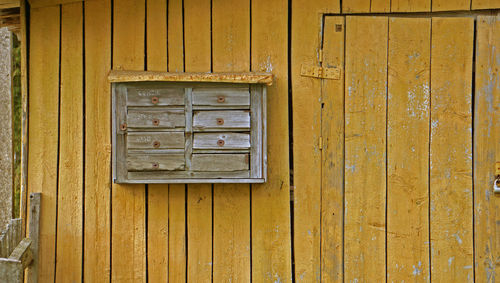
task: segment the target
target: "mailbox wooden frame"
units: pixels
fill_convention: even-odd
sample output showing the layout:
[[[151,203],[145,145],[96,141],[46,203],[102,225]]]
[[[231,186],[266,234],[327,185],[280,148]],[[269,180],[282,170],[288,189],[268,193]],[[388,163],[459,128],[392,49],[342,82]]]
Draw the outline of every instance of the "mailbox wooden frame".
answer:
[[[257,73],[225,73],[221,74],[112,71],[108,77],[112,85],[112,148],[113,182],[119,183],[264,183],[267,177],[267,94],[266,85],[272,84],[272,75]],[[203,148],[198,145],[213,142],[213,147]],[[134,147],[138,140],[147,146]],[[179,139],[179,133],[184,133],[183,145]],[[214,97],[215,92],[228,95]],[[241,147],[235,145],[238,141],[245,145]],[[168,149],[161,146],[166,143],[170,143]],[[224,99],[233,97],[233,102]],[[163,94],[161,99],[155,93]],[[224,147],[227,140],[229,149]],[[224,139],[215,141],[218,136]],[[205,99],[210,102],[204,104]],[[219,116],[226,118],[215,118]]]

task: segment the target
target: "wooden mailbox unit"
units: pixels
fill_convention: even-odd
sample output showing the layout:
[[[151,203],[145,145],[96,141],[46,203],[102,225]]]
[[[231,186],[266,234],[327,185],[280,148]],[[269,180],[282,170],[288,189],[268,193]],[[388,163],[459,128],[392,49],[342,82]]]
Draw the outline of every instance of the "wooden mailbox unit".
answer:
[[[115,183],[263,183],[266,178],[266,85],[272,83],[272,76],[268,74],[253,74],[173,73],[145,72],[111,71],[109,78],[113,85],[113,174]]]

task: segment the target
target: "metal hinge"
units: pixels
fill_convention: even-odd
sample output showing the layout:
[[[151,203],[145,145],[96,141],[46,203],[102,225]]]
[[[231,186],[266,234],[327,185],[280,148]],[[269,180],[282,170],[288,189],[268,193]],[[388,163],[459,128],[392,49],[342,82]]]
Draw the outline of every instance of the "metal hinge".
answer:
[[[301,67],[301,74],[302,76],[318,78],[324,79],[328,79],[339,80],[341,76],[341,69],[337,67],[325,67],[305,65],[303,64]]]

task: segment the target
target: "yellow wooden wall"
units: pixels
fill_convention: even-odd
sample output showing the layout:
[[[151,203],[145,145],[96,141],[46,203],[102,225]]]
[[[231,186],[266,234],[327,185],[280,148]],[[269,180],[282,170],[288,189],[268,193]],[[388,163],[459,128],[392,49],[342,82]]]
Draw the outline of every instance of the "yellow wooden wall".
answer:
[[[498,104],[498,53],[500,20],[477,19],[474,147],[469,143],[462,155],[440,149],[471,142],[471,113],[458,113],[461,122],[456,125],[454,112],[447,107],[448,97],[431,95],[431,106],[421,118],[407,121],[417,136],[395,132],[396,140],[385,134],[387,100],[385,88],[404,91],[412,86],[391,78],[391,72],[425,70],[414,84],[429,83],[431,90],[446,92],[450,80],[469,80],[453,89],[452,104],[463,108],[471,103],[472,67],[446,56],[451,50],[428,49],[414,65],[408,66],[398,56],[430,44],[431,38],[446,43],[462,42],[454,51],[468,53],[467,62],[472,63],[472,42],[461,40],[474,31],[473,20],[410,19],[393,21],[386,18],[327,16],[321,33],[322,14],[459,10],[500,8],[499,0],[446,1],[370,0],[331,1],[323,0],[123,0],[31,0],[28,8],[29,40],[28,58],[29,116],[28,192],[42,192],[39,282],[291,282],[293,277],[297,282],[384,281],[414,281],[410,275],[417,270],[419,282],[428,281],[430,269],[435,282],[454,282],[476,278],[476,282],[494,282],[499,276],[499,198],[489,194],[492,162],[500,158]],[[264,71],[275,74],[275,82],[268,90],[268,183],[260,185],[119,185],[111,183],[110,86],[106,78],[110,69],[198,72]],[[379,90],[378,102],[384,111],[367,112],[363,118],[377,128],[365,141],[380,148],[376,159],[356,161],[372,183],[358,191],[360,176],[344,174],[344,156],[359,156],[360,140],[343,144],[351,128],[345,127],[350,99],[343,94],[350,82],[313,79],[300,76],[301,64],[318,65],[320,43],[324,44],[323,60],[331,65],[360,70],[361,58],[377,60],[373,65],[387,67],[372,82]],[[401,194],[389,194],[405,184],[390,180],[395,167],[385,165],[386,154],[396,157],[393,162],[405,164],[417,188],[411,197],[422,201],[414,205]],[[293,95],[293,131],[294,203],[290,208],[289,147],[289,78]],[[352,225],[343,219],[344,197],[350,209],[363,209],[375,217]],[[428,189],[444,187],[441,168],[455,168],[460,179],[442,192]],[[448,230],[464,224],[464,247],[459,249],[448,238]],[[434,134],[439,142],[429,144],[429,122],[440,115],[444,121]],[[420,141],[414,164],[404,153],[406,142]],[[403,221],[390,217],[387,207],[409,208]],[[462,198],[453,194],[452,188],[471,187],[475,187]],[[427,168],[430,152],[437,152],[435,170]],[[459,272],[446,266],[450,257],[461,263]],[[429,232],[436,245],[437,255],[429,255]],[[393,55],[372,50],[389,50],[392,43],[402,52]],[[355,29],[334,33],[335,24],[346,25]],[[405,108],[404,101],[396,101],[387,112]],[[408,237],[402,239],[390,229],[408,230]],[[289,59],[289,16],[291,20],[291,63]],[[408,264],[416,260],[418,266],[399,268],[398,263]],[[450,196],[457,201],[453,206],[444,205]],[[426,218],[434,202],[437,211]],[[344,193],[344,180],[353,188]],[[357,231],[364,228],[369,232],[360,237]],[[321,136],[324,140],[323,150],[317,146]],[[449,29],[461,32],[444,36]],[[364,218],[365,214],[359,210],[355,217]],[[361,193],[378,204],[368,203]],[[358,49],[350,44],[373,47]],[[416,228],[408,223],[423,221]],[[358,257],[364,257],[366,262],[360,265]],[[460,126],[459,135],[451,130]],[[462,159],[473,154],[475,159]],[[451,138],[450,145],[442,138]]]

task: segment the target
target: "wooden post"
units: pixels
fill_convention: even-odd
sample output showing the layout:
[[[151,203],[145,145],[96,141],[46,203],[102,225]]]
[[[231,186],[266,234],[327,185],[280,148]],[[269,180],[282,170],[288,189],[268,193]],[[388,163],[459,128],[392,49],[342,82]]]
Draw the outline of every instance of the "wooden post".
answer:
[[[0,230],[3,230],[12,218],[13,198],[13,189],[12,185],[13,181],[12,152],[12,116],[11,101],[12,97],[11,93],[11,45],[12,47],[11,32],[6,28],[0,28],[0,209]]]
[[[31,248],[33,261],[29,267],[28,272],[27,283],[34,283],[38,282],[38,262],[39,260],[38,255],[39,239],[40,217],[41,197],[41,193],[31,193],[30,196],[30,200],[29,215],[30,213],[29,222],[29,237],[31,240]]]

